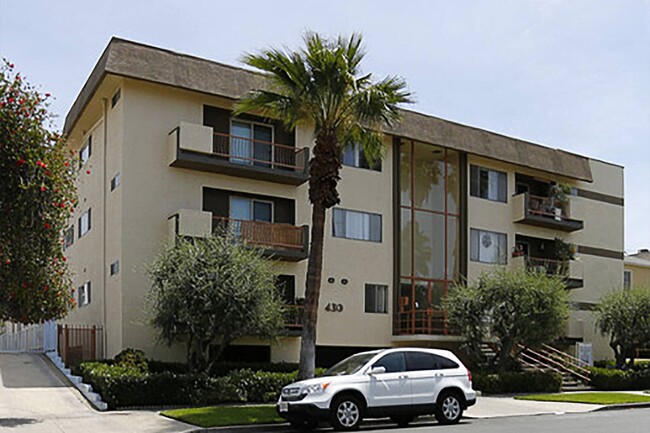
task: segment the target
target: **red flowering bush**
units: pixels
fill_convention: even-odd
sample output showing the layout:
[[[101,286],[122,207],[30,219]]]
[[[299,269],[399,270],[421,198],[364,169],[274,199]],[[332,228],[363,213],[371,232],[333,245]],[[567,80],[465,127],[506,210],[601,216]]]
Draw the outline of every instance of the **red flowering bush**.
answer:
[[[75,303],[71,291],[71,280],[63,252],[62,234],[76,201],[72,157],[59,134],[52,131],[51,115],[48,111],[48,94],[42,94],[14,71],[13,65],[5,61],[0,68],[0,322],[4,320],[26,323],[31,323],[63,317]]]

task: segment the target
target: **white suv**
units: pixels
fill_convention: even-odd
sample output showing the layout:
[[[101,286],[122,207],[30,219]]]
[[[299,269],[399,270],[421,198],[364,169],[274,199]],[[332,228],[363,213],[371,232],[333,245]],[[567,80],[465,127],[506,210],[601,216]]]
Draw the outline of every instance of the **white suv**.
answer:
[[[406,426],[419,415],[434,414],[439,423],[452,424],[459,422],[464,410],[476,402],[476,393],[472,390],[471,374],[454,354],[446,350],[415,348],[397,348],[359,353],[340,362],[325,372],[322,377],[297,382],[284,387],[276,407],[278,413],[295,427],[302,429],[315,427],[319,421],[329,421],[336,430],[353,430],[358,428],[363,418],[376,418],[389,417],[400,426]]]

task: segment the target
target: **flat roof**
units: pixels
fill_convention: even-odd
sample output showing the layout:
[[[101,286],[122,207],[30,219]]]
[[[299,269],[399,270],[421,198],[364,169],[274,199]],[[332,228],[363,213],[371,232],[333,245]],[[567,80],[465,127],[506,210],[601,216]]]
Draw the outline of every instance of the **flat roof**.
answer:
[[[66,116],[63,132],[67,136],[74,127],[106,75],[113,75],[156,83],[237,100],[250,90],[267,87],[264,76],[257,72],[119,38],[113,37],[101,56]],[[447,147],[473,154],[530,168],[565,177],[589,182],[593,181],[588,158],[583,156],[510,137],[413,111],[402,109],[403,118],[401,122],[383,132],[404,138]]]

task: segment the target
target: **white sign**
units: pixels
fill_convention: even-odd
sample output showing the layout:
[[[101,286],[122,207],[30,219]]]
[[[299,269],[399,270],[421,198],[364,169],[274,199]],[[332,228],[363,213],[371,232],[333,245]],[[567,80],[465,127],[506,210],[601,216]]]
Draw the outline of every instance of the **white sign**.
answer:
[[[577,343],[576,349],[577,351],[577,356],[580,361],[586,365],[593,366],[593,362],[592,343]]]

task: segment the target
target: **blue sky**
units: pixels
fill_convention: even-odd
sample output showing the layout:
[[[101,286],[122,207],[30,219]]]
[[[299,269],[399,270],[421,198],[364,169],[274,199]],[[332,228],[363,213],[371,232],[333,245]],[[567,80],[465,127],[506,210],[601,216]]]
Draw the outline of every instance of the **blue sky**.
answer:
[[[303,30],[309,29],[331,35],[362,31],[368,50],[364,68],[379,75],[394,74],[403,76],[418,99],[413,109],[451,120],[624,165],[626,186],[626,251],[650,247],[650,0],[512,0],[438,1],[330,0],[323,2],[305,0],[189,1],[172,0],[146,1],[0,1],[0,55],[11,60],[28,79],[57,97],[51,109],[60,116],[59,125],[108,41],[114,35],[226,63],[238,64],[242,53],[270,46],[298,47]]]

